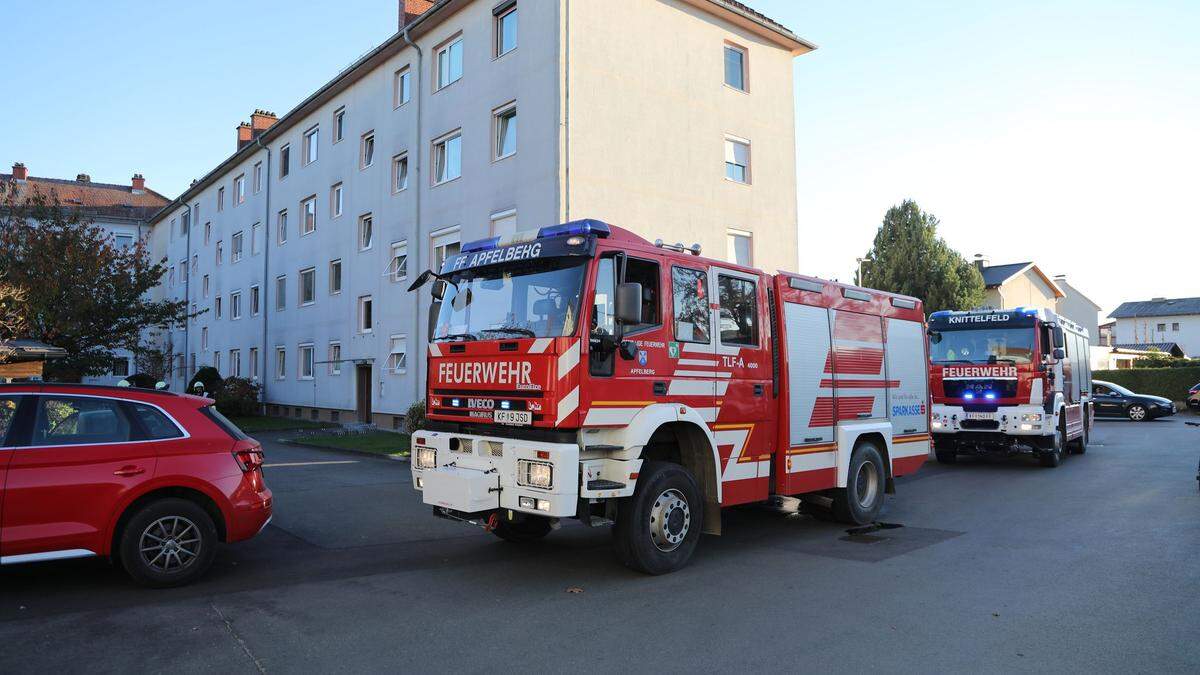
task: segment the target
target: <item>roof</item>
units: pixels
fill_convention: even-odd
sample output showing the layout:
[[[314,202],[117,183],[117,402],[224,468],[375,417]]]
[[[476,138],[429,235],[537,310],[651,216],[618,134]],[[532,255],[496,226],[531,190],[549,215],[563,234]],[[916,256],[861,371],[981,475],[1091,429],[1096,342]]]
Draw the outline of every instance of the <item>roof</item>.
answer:
[[[148,189],[135,193],[131,185],[122,185],[30,176],[23,182],[18,182],[20,196],[27,197],[36,192],[49,196],[53,192],[65,207],[78,207],[90,215],[105,215],[144,220],[156,213],[170,201],[167,197]],[[13,180],[13,174],[0,174],[0,183],[5,183]]]
[[[0,340],[0,352],[12,352],[12,361],[39,361],[54,358],[60,358],[66,356],[66,350],[62,348],[53,346],[27,339],[17,339],[4,341]]]
[[[1100,305],[1089,298],[1078,289],[1071,285],[1067,279],[1060,276],[1053,281],[1063,290],[1065,295],[1069,295],[1081,299],[1093,307],[1097,312],[1101,309]]]
[[[999,265],[985,266],[980,269],[986,288],[992,288],[999,287],[1010,279],[1031,269],[1035,272],[1054,293],[1056,298],[1065,297],[1065,294],[1057,284],[1049,277],[1034,263],[1030,261]]]
[[[150,217],[151,225],[163,219],[178,206],[183,206],[194,197],[223,177],[226,171],[258,151],[263,146],[280,136],[326,102],[364,77],[387,60],[407,47],[407,40],[413,40],[431,30],[440,21],[467,4],[471,0],[437,0],[428,9],[413,17],[396,33],[355,61],[281,117],[252,142],[246,144],[198,180],[174,200],[164,206]],[[817,46],[801,38],[782,25],[736,0],[684,0],[694,5],[710,4],[735,14],[742,24],[776,36],[776,42],[790,43],[793,55],[815,50]],[[424,3],[406,2],[402,10],[411,15],[411,10],[420,10]]]
[[[1120,350],[1143,353],[1147,353],[1154,350],[1178,356],[1184,356],[1182,348],[1175,342],[1163,342],[1159,343],[1122,343],[1114,344],[1112,348]]]
[[[1122,303],[1108,316],[1113,319],[1143,317],[1174,316],[1200,314],[1200,297],[1164,299],[1142,301],[1131,301]]]

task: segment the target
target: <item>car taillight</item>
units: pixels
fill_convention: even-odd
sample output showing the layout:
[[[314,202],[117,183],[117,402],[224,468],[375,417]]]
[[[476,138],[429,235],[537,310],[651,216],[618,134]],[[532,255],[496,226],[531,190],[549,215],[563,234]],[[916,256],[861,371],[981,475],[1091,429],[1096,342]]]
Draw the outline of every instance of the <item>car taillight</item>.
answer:
[[[264,454],[260,446],[250,449],[234,450],[233,455],[242,471],[248,473],[260,469],[264,462]]]

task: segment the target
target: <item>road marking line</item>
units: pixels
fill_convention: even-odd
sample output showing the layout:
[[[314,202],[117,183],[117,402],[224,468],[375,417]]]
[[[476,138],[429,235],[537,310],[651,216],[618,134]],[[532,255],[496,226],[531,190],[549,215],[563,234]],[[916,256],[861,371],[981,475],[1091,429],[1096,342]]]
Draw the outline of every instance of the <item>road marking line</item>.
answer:
[[[290,467],[301,466],[328,465],[334,465],[358,463],[358,460],[331,460],[328,461],[294,462],[272,463],[263,464],[264,468]]]

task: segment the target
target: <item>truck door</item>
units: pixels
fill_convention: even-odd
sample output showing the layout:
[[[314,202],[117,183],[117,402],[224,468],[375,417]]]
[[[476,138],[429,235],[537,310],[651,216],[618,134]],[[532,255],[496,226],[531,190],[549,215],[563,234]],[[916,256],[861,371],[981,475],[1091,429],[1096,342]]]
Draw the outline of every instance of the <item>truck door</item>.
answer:
[[[709,271],[703,268],[672,265],[671,272],[673,320],[671,340],[668,344],[668,358],[674,361],[674,368],[668,387],[667,396],[671,402],[687,405],[697,410],[709,425],[716,422],[719,410],[715,402],[717,389],[715,343],[712,327],[715,304],[710,299]],[[722,395],[727,382],[721,388]]]
[[[767,329],[762,323],[765,293],[758,275],[713,266],[711,270],[710,294],[716,300],[714,318],[716,345],[716,399],[720,414],[714,429],[719,445],[730,444],[730,459],[725,469],[724,480],[760,479],[736,491],[739,498],[765,499],[769,492],[772,453],[774,449],[775,427],[769,411],[772,403],[770,354],[765,344]]]
[[[887,318],[886,323],[886,373],[888,398],[887,411],[893,426],[893,442],[891,457],[894,474],[901,475],[907,468],[903,458],[922,457],[928,454],[928,373],[923,324],[915,321]]]
[[[830,309],[791,302],[785,302],[783,310],[784,360],[787,383],[789,429],[785,489],[786,495],[831,488],[836,485],[836,446],[834,441],[835,415],[835,387],[832,377],[832,363]]]

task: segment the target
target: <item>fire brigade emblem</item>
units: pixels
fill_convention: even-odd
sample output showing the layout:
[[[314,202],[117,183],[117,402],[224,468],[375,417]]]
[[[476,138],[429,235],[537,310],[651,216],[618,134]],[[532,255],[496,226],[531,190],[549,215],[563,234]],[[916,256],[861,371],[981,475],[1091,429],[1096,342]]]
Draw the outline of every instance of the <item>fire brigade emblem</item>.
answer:
[[[668,351],[669,357],[675,359],[679,358],[680,354],[680,350],[679,343],[673,341],[668,343]]]
[[[639,350],[637,353],[637,357],[638,363],[642,366],[646,366],[648,359],[648,355],[646,350]]]

